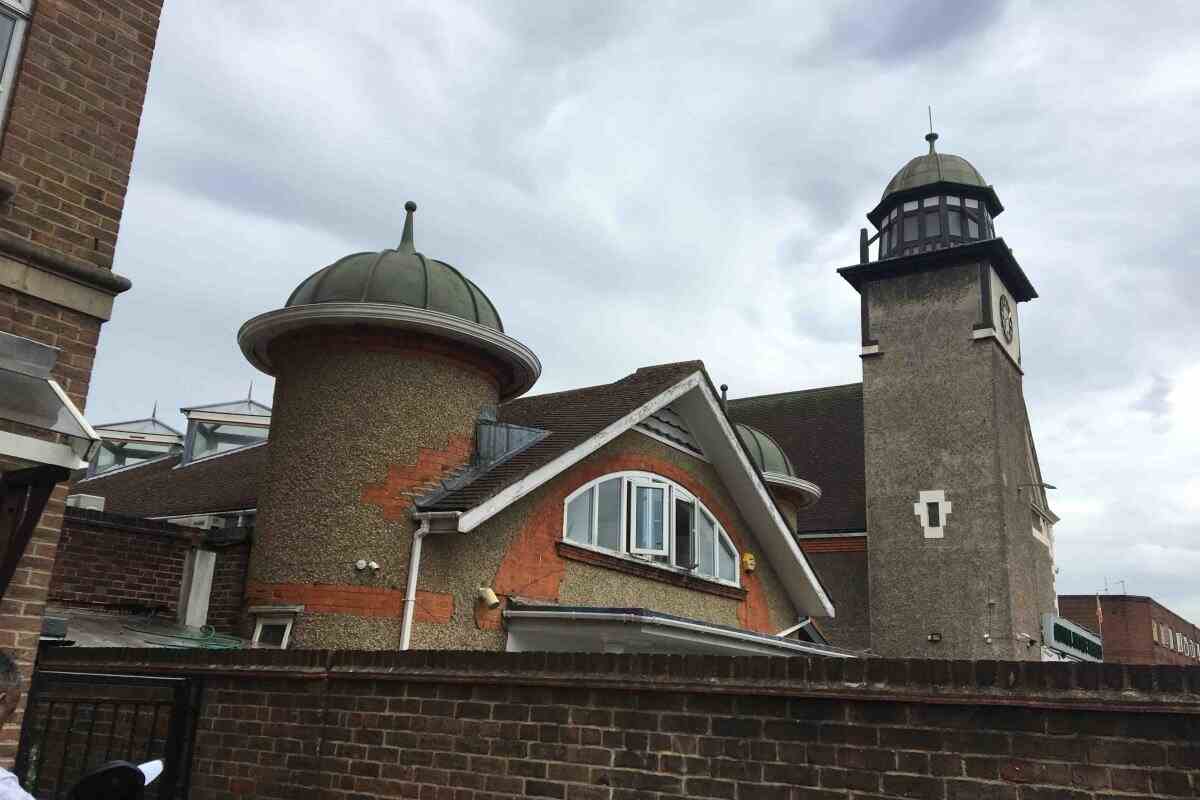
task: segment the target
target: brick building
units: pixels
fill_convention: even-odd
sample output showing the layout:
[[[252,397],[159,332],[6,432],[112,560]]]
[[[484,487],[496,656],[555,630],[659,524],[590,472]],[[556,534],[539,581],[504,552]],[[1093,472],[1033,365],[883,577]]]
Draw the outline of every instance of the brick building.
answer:
[[[6,353],[21,352],[37,361],[17,379],[45,390],[52,380],[76,408],[84,407],[101,326],[111,316],[114,297],[128,289],[131,283],[111,270],[161,9],[160,0],[124,0],[118,4],[88,0],[1,0],[0,5],[0,42],[8,42],[0,57],[0,219],[0,332]],[[14,651],[26,671],[32,666],[61,525],[65,486],[50,492],[55,479],[46,477],[34,486],[26,453],[0,447],[0,487],[4,488],[2,527],[7,538],[3,577],[8,578],[0,614],[0,646]],[[0,405],[0,419],[16,421],[3,429],[5,433],[58,446],[64,432],[22,428],[30,417],[10,413],[2,400],[38,401],[36,393],[5,389]],[[15,749],[16,725],[0,731],[0,762],[9,761]],[[32,543],[20,547],[27,534]]]
[[[1097,595],[1060,595],[1058,599],[1060,612],[1062,616],[1101,635],[1104,643],[1104,661],[1109,662],[1135,664],[1158,664],[1188,666],[1200,664],[1200,628],[1166,608],[1150,597],[1127,595],[1101,594]]]

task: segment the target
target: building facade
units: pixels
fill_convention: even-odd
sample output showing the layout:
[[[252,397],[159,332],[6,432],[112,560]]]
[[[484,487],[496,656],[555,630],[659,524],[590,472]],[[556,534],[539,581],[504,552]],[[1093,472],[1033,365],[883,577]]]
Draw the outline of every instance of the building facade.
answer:
[[[0,289],[0,349],[7,358],[18,352],[40,363],[5,369],[4,378],[46,392],[52,383],[65,393],[59,402],[77,409],[84,407],[101,326],[112,314],[114,298],[131,284],[113,271],[113,260],[161,8],[159,0],[126,0],[116,4],[86,0],[1,0],[0,5],[0,65]],[[42,611],[59,536],[65,485],[46,496],[43,514],[16,512],[29,497],[30,454],[7,446],[0,449],[0,485],[4,490],[4,532],[11,546],[14,530],[31,538],[26,548],[7,551],[3,573],[7,581],[0,610],[0,646],[15,652],[24,670],[31,668],[42,623]],[[35,423],[41,411],[9,406],[39,402],[36,391],[13,390],[7,382],[0,391],[0,420],[16,421],[0,429],[23,440],[65,436],[64,431],[37,428],[36,435],[25,425]],[[9,761],[15,751],[17,728],[10,725],[0,732],[0,761]],[[55,479],[32,489],[50,491]],[[85,441],[86,427],[75,431]]]
[[[1100,594],[1096,595],[1059,595],[1058,600],[1060,615],[1102,636],[1105,662],[1133,664],[1158,664],[1182,666],[1194,666],[1200,663],[1200,628],[1165,607],[1151,597],[1128,595]]]
[[[1054,613],[1053,524],[1026,410],[1017,306],[1037,294],[993,224],[1003,209],[995,191],[965,159],[937,152],[931,133],[928,152],[902,167],[868,217],[879,233],[862,237],[859,263],[839,271],[861,298],[863,383],[726,401],[700,362],[649,366],[610,384],[524,398],[541,371],[535,355],[508,334],[487,295],[457,269],[415,251],[412,204],[397,248],[348,256],[302,280],[281,308],[248,321],[238,335],[249,362],[277,378],[272,408],[223,404],[185,409],[189,430],[181,434],[152,419],[101,427],[108,453],[151,431],[162,439],[77,482],[75,490],[109,512],[191,524],[253,526],[242,632],[252,644],[309,647],[655,650],[749,647],[754,652],[812,644],[897,657],[1036,660],[1053,657],[1054,642],[1042,642],[1043,616]]]

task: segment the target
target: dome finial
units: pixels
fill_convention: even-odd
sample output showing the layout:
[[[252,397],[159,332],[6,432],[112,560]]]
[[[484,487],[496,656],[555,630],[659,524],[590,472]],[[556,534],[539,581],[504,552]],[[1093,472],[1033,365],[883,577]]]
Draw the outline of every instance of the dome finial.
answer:
[[[932,117],[932,111],[931,106],[927,106],[930,129],[930,133],[925,136],[925,140],[929,142],[929,148],[930,146],[929,154],[932,155],[935,153],[935,148],[934,143],[938,138],[938,134],[933,130]]]
[[[417,204],[412,200],[405,202],[406,217],[402,235],[402,239],[397,249],[397,251],[411,253],[415,251],[413,229],[413,215],[417,208]]]

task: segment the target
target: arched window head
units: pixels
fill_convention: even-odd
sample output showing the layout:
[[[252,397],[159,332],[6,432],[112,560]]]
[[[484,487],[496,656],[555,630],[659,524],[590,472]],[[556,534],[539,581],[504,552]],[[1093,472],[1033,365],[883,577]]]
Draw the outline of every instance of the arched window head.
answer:
[[[579,488],[566,499],[564,511],[564,539],[573,544],[653,564],[667,570],[686,573],[734,586],[739,586],[739,554],[731,539],[711,512],[687,489],[661,476],[644,472],[620,472],[601,477]]]

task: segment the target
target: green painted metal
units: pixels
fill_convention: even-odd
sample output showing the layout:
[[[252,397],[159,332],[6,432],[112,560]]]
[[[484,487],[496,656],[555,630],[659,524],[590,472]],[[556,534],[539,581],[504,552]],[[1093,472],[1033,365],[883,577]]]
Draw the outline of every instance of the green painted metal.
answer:
[[[769,436],[756,428],[738,422],[735,426],[739,437],[749,452],[752,460],[760,471],[781,474],[792,477],[796,477],[793,466],[780,446]]]
[[[350,254],[310,276],[296,288],[286,302],[285,307],[330,302],[361,302],[394,304],[426,309],[452,315],[503,332],[502,320],[494,306],[481,289],[451,265],[425,256],[414,249],[413,216],[418,206],[410,200],[405,206],[406,216],[401,243],[394,249]]]
[[[971,186],[986,187],[987,183],[975,167],[965,159],[957,155],[937,153],[934,144],[938,137],[937,133],[929,133],[925,138],[929,143],[929,153],[913,158],[893,177],[883,192],[882,199],[886,200],[889,196],[911,189],[944,181]]]

